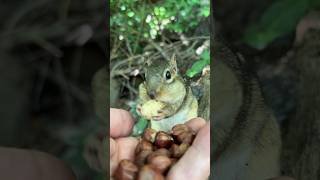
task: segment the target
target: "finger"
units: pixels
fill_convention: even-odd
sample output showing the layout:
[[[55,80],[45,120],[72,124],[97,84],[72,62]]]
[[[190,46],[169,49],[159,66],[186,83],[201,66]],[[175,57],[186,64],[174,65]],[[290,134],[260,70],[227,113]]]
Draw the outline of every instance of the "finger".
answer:
[[[76,178],[70,167],[67,166],[64,162],[49,154],[41,152],[36,151],[26,150],[11,148],[4,148],[0,147],[0,179],[10,179],[10,180],[14,179],[35,180],[40,180],[44,179],[49,180],[53,180],[57,179],[62,180],[75,180]]]
[[[110,111],[110,136],[115,138],[117,137],[121,137],[129,135],[131,132],[134,124],[134,120],[130,113],[127,111],[120,109],[111,108]]]
[[[113,173],[118,165],[119,162],[124,159],[134,160],[134,152],[136,147],[138,143],[138,141],[136,138],[130,137],[126,137],[128,138],[120,138],[116,140],[114,140],[110,138],[110,153],[111,157],[110,162],[110,172],[112,172]]]
[[[207,123],[198,133],[192,145],[187,151],[184,155],[173,167],[170,171],[168,175],[168,179],[171,180],[179,179],[198,180],[204,180],[208,178],[210,173],[210,123]],[[194,169],[194,171],[190,171],[190,169]]]
[[[136,138],[132,137],[129,137],[125,138],[120,138],[116,140],[117,144],[119,148],[119,157],[118,155],[119,161],[125,159],[134,160],[134,155],[135,149],[138,143],[138,140]]]
[[[109,141],[110,143],[109,147],[110,145],[110,157],[116,156],[115,155],[115,154],[117,150],[117,146],[115,140],[112,139],[112,138],[108,138],[111,140]]]
[[[205,127],[206,121],[204,119],[200,118],[194,118],[190,120],[185,123],[188,127],[190,127],[196,134],[204,125]]]
[[[110,172],[111,176],[112,174],[115,170],[116,166],[117,168],[118,162],[118,152],[117,154],[118,148],[116,142],[116,141],[111,138],[110,139],[110,146],[109,144],[110,148],[110,170],[111,174]]]

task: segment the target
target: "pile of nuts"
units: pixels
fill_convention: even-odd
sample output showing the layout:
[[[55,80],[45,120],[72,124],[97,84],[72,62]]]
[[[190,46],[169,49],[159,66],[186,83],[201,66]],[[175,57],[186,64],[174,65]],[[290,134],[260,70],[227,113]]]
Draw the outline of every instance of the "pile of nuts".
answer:
[[[127,160],[122,160],[119,164],[117,169],[114,174],[115,180],[164,180],[167,174],[170,169],[183,155],[191,145],[195,137],[194,132],[187,126],[183,124],[178,124],[172,128],[171,133],[167,133],[162,131],[157,132],[151,128],[147,128],[140,139],[138,144],[135,150],[135,158],[134,162]]]

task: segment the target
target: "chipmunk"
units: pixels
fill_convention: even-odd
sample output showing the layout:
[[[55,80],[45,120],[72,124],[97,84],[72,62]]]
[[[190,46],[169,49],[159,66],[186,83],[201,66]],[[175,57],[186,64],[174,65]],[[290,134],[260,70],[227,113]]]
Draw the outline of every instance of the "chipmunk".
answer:
[[[139,102],[137,106],[137,112],[138,114],[151,120],[150,124],[152,128],[158,131],[170,131],[174,125],[184,123],[189,120],[198,116],[198,104],[197,100],[192,93],[191,89],[179,74],[176,61],[176,56],[173,54],[169,61],[161,60],[161,59],[148,62],[145,69],[145,81],[139,85]]]
[[[214,59],[213,64],[213,81],[214,85],[213,98],[213,135],[211,153],[213,155],[211,175],[213,179],[222,180],[262,180],[280,175],[280,154],[281,144],[280,131],[277,122],[264,103],[261,90],[258,81],[248,70],[245,60],[240,58],[217,39],[215,39],[212,47]]]

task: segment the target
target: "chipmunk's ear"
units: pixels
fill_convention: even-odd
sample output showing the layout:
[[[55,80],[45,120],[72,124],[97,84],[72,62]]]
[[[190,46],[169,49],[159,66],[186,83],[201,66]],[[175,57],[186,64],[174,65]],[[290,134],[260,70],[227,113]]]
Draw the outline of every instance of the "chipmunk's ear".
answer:
[[[177,68],[176,55],[177,54],[173,53],[172,57],[171,57],[169,62],[172,69],[174,71],[177,73],[178,69]]]

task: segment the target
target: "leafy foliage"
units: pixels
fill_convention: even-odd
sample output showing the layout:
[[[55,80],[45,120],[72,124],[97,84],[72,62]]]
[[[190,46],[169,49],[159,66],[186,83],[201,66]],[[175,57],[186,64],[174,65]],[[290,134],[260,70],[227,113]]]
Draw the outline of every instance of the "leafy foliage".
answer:
[[[201,72],[204,67],[210,64],[210,54],[208,50],[206,50],[202,52],[200,60],[196,61],[192,66],[186,73],[187,76],[191,78],[195,76],[196,75]]]
[[[245,43],[249,44],[249,45],[258,49],[262,49],[266,47],[270,43],[275,40],[275,39],[294,31],[297,24],[303,15],[305,15],[307,11],[320,5],[320,0],[279,0],[272,4],[265,12],[258,23],[252,25],[246,29],[243,39]]]
[[[166,30],[177,33],[183,33],[197,26],[199,22],[210,14],[209,1],[197,0],[179,0],[177,1],[173,0],[161,1],[158,3],[154,4],[149,1],[127,0],[115,1],[117,0],[111,0],[111,15],[110,22],[111,28],[112,44],[117,41],[125,42],[129,44],[134,44],[133,49],[129,50],[133,54],[141,53],[139,46],[141,43],[146,42],[150,39],[156,39]]]
[[[205,65],[210,62],[209,52],[202,47],[203,53],[196,53],[195,48],[206,40],[207,37],[195,37],[193,39],[186,37],[187,32],[191,32],[197,27],[199,23],[210,15],[210,9],[209,0],[168,0],[164,1],[152,0],[147,1],[145,0],[140,1],[136,0],[120,0],[122,1],[111,0],[110,5],[111,15],[110,19],[111,41],[112,48],[111,53],[111,59],[115,59],[119,60],[113,68],[111,72],[112,76],[126,77],[123,79],[128,82],[123,85],[130,84],[127,78],[133,75],[130,73],[136,70],[139,73],[144,71],[138,71],[141,69],[143,60],[147,58],[153,59],[162,58],[174,52],[179,52],[182,59],[194,59],[199,57],[199,60],[190,71],[191,76],[195,75],[200,72]],[[132,136],[139,136],[149,124],[149,120],[140,117],[136,112],[136,102],[129,103],[131,113],[137,121],[133,129]],[[136,99],[132,95],[129,99]],[[187,51],[188,47],[188,53],[182,52],[182,50]],[[130,85],[130,89],[135,85]]]
[[[144,130],[148,125],[149,121],[146,119],[138,115],[136,111],[136,104],[135,102],[131,105],[130,112],[137,121],[134,126],[133,129],[132,134],[130,135],[134,136],[138,136],[142,134]]]

